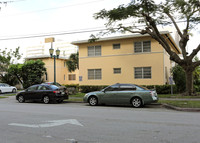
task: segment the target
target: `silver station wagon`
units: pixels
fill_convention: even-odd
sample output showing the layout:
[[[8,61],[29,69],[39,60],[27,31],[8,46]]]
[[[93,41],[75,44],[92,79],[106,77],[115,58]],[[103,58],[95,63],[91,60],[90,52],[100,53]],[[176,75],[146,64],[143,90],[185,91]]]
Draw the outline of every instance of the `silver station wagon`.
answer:
[[[107,87],[100,91],[86,93],[84,97],[84,102],[88,103],[92,106],[95,106],[101,104],[105,104],[116,105],[123,104],[121,105],[129,104],[136,108],[142,107],[143,105],[152,103],[158,101],[158,97],[156,91],[145,88],[137,85],[131,84],[120,84],[118,83]]]

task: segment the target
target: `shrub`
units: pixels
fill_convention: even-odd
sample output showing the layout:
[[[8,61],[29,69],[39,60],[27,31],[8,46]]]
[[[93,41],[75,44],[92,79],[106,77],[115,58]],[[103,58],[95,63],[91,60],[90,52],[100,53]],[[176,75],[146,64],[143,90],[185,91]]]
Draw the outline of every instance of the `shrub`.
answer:
[[[143,87],[147,87],[149,89],[155,89],[158,94],[170,94],[171,92],[171,85],[146,85]],[[176,85],[172,85],[173,89],[173,93],[175,94],[178,93],[177,86]]]
[[[79,92],[86,93],[95,91],[99,91],[103,89],[109,85],[84,85],[79,86],[78,84],[73,84],[75,85],[65,85],[64,84],[65,88],[66,86],[69,92],[74,92],[70,94],[73,94]],[[151,90],[151,89],[155,89],[156,90],[158,94],[170,94],[171,92],[171,85],[143,85],[143,87],[145,87]],[[172,85],[173,89],[173,93],[175,94],[178,93],[177,87],[176,85]]]
[[[79,91],[83,93],[86,93],[94,91],[99,91],[108,86],[102,85],[98,86],[90,85],[81,85],[83,86],[79,86]]]
[[[78,91],[79,93],[79,85],[77,84],[71,84],[69,85],[62,85],[65,86],[67,88],[69,95],[73,95],[77,93]]]

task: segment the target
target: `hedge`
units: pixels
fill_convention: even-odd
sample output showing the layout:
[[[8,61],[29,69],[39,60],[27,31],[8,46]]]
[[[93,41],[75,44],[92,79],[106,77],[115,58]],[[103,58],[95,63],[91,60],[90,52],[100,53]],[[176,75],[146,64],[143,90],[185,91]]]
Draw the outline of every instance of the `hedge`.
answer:
[[[80,85],[80,86],[77,84],[73,84],[75,85],[63,85],[65,86],[69,89],[71,90],[72,89],[76,91],[74,92],[79,92],[86,93],[94,91],[99,91],[108,86],[109,85],[100,85],[96,86],[92,85]],[[141,86],[145,87],[149,89],[152,89],[156,90],[158,94],[170,94],[171,92],[171,85],[143,85]],[[176,85],[172,85],[173,89],[173,93],[175,94],[179,93],[178,92]]]
[[[86,93],[94,91],[99,91],[105,88],[106,87],[108,86],[106,85],[97,86],[91,85],[82,85],[84,86],[79,86],[79,91],[83,93]]]
[[[142,85],[145,87],[149,89],[155,89],[158,94],[170,94],[171,92],[171,85]],[[178,93],[177,86],[176,85],[172,85],[173,90],[173,94],[177,94]]]

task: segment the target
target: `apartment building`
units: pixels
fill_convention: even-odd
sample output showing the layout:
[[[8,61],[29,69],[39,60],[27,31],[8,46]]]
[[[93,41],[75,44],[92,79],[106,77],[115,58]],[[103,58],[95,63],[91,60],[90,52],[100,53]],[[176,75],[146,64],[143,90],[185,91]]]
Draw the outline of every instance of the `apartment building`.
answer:
[[[93,43],[89,43],[88,40],[76,41],[71,43],[79,47],[79,85],[108,85],[116,83],[131,83],[141,85],[161,85],[169,83],[169,79],[171,66],[172,62],[170,61],[169,56],[159,43],[148,35],[133,34],[129,35],[120,36],[105,38],[100,39]],[[180,50],[174,41],[174,40],[168,31],[164,31],[160,33],[168,41],[173,51],[180,55]]]
[[[66,62],[69,58],[69,56],[73,53],[77,53],[78,49],[78,47],[71,44],[67,42],[63,41],[55,41],[57,42],[53,42],[52,45],[53,49],[55,50],[59,49],[60,50],[60,54],[59,59],[56,59],[56,82],[60,83],[61,84],[78,84],[79,80],[79,73],[77,69],[76,71],[71,73],[69,72],[67,67]],[[45,68],[46,66],[47,72],[45,76],[44,74],[44,81],[47,82],[53,82],[54,80],[54,59],[50,57],[49,50],[51,47],[51,43],[48,43],[42,42],[39,44],[34,46],[30,46],[26,48],[26,55],[25,59],[27,60],[31,60],[40,59],[45,63]]]

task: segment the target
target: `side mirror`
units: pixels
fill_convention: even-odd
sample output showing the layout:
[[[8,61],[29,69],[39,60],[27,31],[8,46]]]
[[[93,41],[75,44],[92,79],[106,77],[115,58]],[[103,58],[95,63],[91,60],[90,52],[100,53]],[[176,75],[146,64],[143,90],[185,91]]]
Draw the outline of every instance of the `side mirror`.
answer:
[[[105,89],[101,89],[103,90],[101,91],[105,93],[107,91]]]

